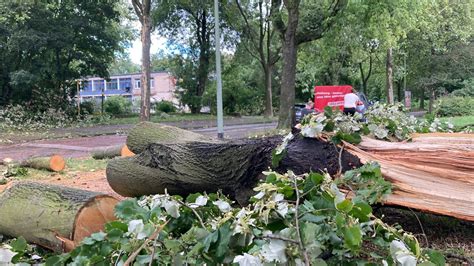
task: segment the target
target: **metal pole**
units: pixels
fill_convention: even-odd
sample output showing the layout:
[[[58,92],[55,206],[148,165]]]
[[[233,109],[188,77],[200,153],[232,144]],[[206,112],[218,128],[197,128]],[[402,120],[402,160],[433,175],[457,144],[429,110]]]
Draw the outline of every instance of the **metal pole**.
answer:
[[[221,139],[224,137],[223,122],[223,114],[222,91],[221,69],[220,46],[220,38],[219,17],[218,0],[214,0],[215,25],[215,36],[216,58],[216,67],[217,89],[217,126],[218,132],[217,137]]]
[[[77,88],[77,102],[78,112],[78,116],[80,116],[80,102],[81,104],[80,97],[80,81],[78,80],[76,80]]]

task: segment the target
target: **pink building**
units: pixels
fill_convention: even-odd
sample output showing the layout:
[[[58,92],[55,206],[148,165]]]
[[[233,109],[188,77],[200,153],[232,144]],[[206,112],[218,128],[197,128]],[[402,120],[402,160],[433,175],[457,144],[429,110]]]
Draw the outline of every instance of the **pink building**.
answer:
[[[81,100],[100,100],[103,94],[106,100],[107,96],[120,95],[133,101],[139,99],[141,95],[141,73],[136,74],[118,75],[110,76],[110,80],[108,81],[98,77],[91,77],[83,80],[79,96]],[[178,105],[178,100],[175,95],[176,83],[176,79],[168,72],[152,72],[150,76],[151,102],[158,102],[164,100],[173,102]]]

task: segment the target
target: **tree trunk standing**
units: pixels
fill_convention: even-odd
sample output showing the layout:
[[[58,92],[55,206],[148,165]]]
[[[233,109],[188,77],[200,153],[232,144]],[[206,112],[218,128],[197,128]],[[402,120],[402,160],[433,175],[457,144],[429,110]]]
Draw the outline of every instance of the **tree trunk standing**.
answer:
[[[425,105],[424,105],[425,89],[423,86],[421,89],[420,104],[419,108],[422,110],[424,110]]]
[[[296,75],[297,53],[296,33],[298,25],[299,13],[299,8],[300,0],[289,1],[291,0],[285,0],[284,3],[288,11],[288,23],[284,34],[283,47],[283,63],[281,87],[280,102],[280,107],[278,124],[278,128],[284,129],[285,128],[290,128],[294,124],[295,116],[294,112],[295,94],[295,81]]]
[[[389,104],[393,104],[394,102],[393,82],[393,62],[392,49],[391,47],[387,49],[386,68],[386,87],[387,97],[387,101]]]
[[[151,32],[151,0],[142,0],[142,2],[138,0],[132,0],[132,5],[138,17],[141,24],[141,31],[142,53],[142,62],[141,91],[141,100],[140,117],[140,121],[150,121],[150,62]]]
[[[270,65],[266,65],[268,66],[264,69],[265,75],[265,89],[266,87],[265,96],[265,104],[264,117],[272,117],[273,115],[272,96],[272,66]]]
[[[151,94],[150,85],[150,62],[151,32],[151,18],[149,13],[143,16],[143,20],[141,37],[142,43],[142,65],[141,88],[141,102],[140,117],[140,121],[150,121],[150,98]],[[150,2],[149,0],[144,2]]]
[[[435,92],[434,88],[430,88],[429,106],[429,108],[428,113],[432,114],[433,112],[433,108],[435,97]]]
[[[205,90],[208,79],[209,70],[210,54],[210,32],[208,28],[207,21],[207,10],[203,9],[199,20],[197,20],[198,28],[196,32],[199,46],[199,64],[197,74],[196,94],[195,95],[196,99],[192,103],[190,108],[192,113],[199,113],[201,109],[201,98]]]

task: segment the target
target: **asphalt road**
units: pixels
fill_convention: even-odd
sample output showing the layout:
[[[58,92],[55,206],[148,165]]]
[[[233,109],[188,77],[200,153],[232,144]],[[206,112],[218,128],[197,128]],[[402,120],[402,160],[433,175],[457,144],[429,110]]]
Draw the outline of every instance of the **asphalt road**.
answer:
[[[82,137],[72,138],[34,141],[18,144],[0,146],[0,160],[8,158],[15,160],[21,160],[29,158],[33,156],[49,156],[53,154],[63,155],[66,158],[73,158],[89,156],[89,154],[95,150],[104,148],[109,146],[113,146],[126,143],[126,135],[105,135],[103,136]],[[276,122],[271,123],[253,124],[233,125],[224,127],[224,137],[229,139],[244,138],[252,135],[265,133],[276,128]],[[210,127],[208,128],[192,129],[192,131],[205,135],[217,137],[217,127]]]

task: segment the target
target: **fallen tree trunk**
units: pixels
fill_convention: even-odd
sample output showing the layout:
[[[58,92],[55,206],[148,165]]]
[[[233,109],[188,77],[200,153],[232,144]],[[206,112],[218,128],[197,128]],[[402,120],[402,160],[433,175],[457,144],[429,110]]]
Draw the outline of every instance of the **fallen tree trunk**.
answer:
[[[112,146],[101,149],[96,150],[92,152],[92,158],[97,160],[113,158],[119,156],[121,156],[123,145],[114,145],[116,146]]]
[[[157,123],[145,122],[140,122],[128,132],[126,144],[132,153],[138,154],[145,150],[148,145],[152,143],[183,143],[195,141],[200,142],[218,143],[219,141],[206,136],[186,130],[171,126],[169,126]]]
[[[385,203],[413,208],[427,212],[451,216],[465,220],[474,221],[474,134],[438,134],[415,135],[412,142],[404,143],[391,143],[365,138],[358,147],[346,143],[350,152],[360,158],[363,162],[376,161],[380,163],[383,176],[394,185],[393,194],[386,199]]]
[[[2,163],[6,165],[34,168],[35,169],[52,171],[57,172],[64,170],[66,163],[63,157],[59,155],[54,155],[49,157],[34,157],[27,159],[23,161],[14,161],[8,158],[4,159]]]
[[[28,241],[58,252],[70,250],[80,243],[82,239],[95,232],[103,230],[105,223],[115,219],[114,214],[114,208],[118,200],[110,196],[94,192],[31,182],[19,182],[13,184],[4,190],[0,195],[0,233],[15,237],[22,236]]]
[[[106,172],[108,181],[113,190],[124,196],[137,196],[160,193],[164,193],[165,189],[171,194],[185,195],[196,192],[213,192],[220,190],[241,202],[247,200],[262,171],[267,170],[271,165],[271,155],[274,148],[281,143],[281,136],[264,139],[249,139],[220,143],[196,142],[165,144],[159,143],[151,144],[141,154],[128,158],[117,158],[109,162]],[[281,172],[291,170],[298,174],[313,171],[317,172],[327,170],[331,175],[339,172],[339,151],[333,144],[301,137],[297,137],[287,145],[287,154],[281,161],[277,170]],[[360,165],[359,159],[343,151],[341,160],[342,170],[347,170]]]
[[[118,145],[107,147],[102,149],[96,150],[92,153],[92,158],[99,160],[102,159],[108,159],[118,157],[118,156],[127,157],[135,155],[135,154],[128,149],[127,145],[124,145],[120,144],[122,145]]]

